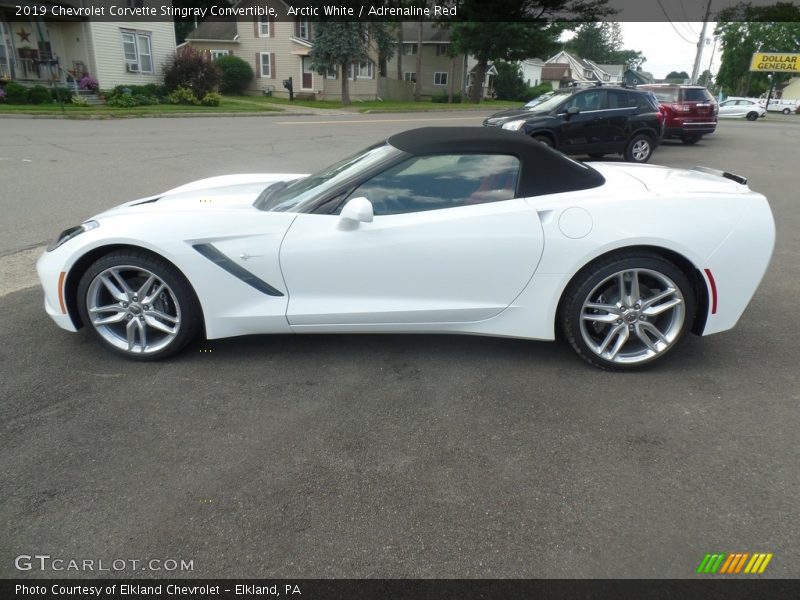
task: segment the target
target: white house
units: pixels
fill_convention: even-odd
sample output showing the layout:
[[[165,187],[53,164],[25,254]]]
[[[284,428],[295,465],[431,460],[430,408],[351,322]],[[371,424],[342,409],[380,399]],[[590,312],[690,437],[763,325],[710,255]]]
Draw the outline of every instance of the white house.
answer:
[[[162,65],[176,49],[173,23],[169,21],[115,22],[91,20],[84,18],[32,18],[19,20],[8,0],[0,0],[0,79],[18,81],[24,83],[73,83],[86,74],[97,79],[102,89],[125,84],[137,85],[162,82]],[[168,4],[170,0],[143,0],[144,4],[158,7]],[[58,4],[80,6],[80,0],[68,0]]]
[[[528,87],[534,87],[542,83],[542,72],[545,62],[538,58],[531,58],[519,62],[522,72],[522,77]]]
[[[624,70],[624,65],[600,65],[590,60],[578,57],[564,50],[547,59],[546,64],[567,64],[573,83],[582,84],[604,83],[613,84],[618,84],[622,82]]]

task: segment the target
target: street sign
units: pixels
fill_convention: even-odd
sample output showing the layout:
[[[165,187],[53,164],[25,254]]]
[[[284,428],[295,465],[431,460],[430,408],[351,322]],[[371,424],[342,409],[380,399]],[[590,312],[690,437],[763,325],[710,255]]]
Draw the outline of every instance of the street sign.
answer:
[[[750,71],[800,73],[800,53],[754,53],[751,62]]]

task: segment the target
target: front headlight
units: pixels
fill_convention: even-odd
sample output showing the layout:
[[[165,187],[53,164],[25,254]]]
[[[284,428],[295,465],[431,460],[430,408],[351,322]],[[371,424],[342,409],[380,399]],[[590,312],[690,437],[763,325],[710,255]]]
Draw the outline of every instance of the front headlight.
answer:
[[[502,125],[502,129],[516,131],[520,130],[525,124],[525,120],[513,120],[515,121],[510,121]]]
[[[67,229],[61,232],[57,238],[47,247],[47,252],[52,251],[59,247],[68,241],[87,231],[92,230],[100,225],[97,221],[90,220],[78,226]]]

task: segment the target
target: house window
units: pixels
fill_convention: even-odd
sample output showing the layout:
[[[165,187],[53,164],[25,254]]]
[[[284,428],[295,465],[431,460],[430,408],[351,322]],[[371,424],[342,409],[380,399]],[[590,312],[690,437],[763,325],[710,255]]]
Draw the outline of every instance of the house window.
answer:
[[[447,56],[449,51],[449,44],[439,44],[436,48],[436,56]]]
[[[259,53],[260,60],[259,58],[260,65],[259,65],[261,77],[272,77],[271,68],[271,53],[263,53]]]
[[[259,37],[271,37],[271,24],[268,17],[260,17],[258,23],[258,33]]]
[[[407,56],[410,55],[417,55],[417,43],[403,43],[403,54]]]
[[[405,72],[404,75],[404,80],[416,83],[416,73],[414,72]]]
[[[310,40],[310,27],[308,21],[296,21],[295,23],[294,34],[296,38],[304,40]]]
[[[229,55],[232,52],[229,50],[211,49],[210,53],[212,60],[216,60],[221,57]]]
[[[127,69],[130,72],[154,73],[153,65],[151,35],[149,32],[144,32],[122,31],[122,38],[124,57]]]
[[[369,61],[357,63],[351,63],[349,67],[349,79],[374,79],[374,70],[373,63]]]
[[[434,72],[434,85],[443,86],[447,85],[447,81],[448,73],[446,72]]]

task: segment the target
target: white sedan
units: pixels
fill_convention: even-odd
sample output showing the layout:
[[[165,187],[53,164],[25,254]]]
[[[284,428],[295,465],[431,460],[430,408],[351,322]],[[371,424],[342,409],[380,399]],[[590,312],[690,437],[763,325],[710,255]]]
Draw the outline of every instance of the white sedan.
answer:
[[[767,110],[756,101],[748,99],[729,99],[719,104],[718,115],[721,118],[745,118],[750,121],[754,121],[766,115]]]
[[[200,334],[210,338],[273,333],[456,333],[554,340],[559,329],[580,356],[598,367],[623,370],[644,366],[669,353],[690,331],[704,336],[733,328],[743,313],[766,271],[774,245],[774,223],[766,197],[750,190],[742,177],[706,169],[686,170],[618,163],[579,163],[525,136],[492,128],[423,128],[398,134],[315,174],[243,174],[210,178],[118,206],[62,232],[37,263],[48,313],[63,330],[87,329],[108,349],[132,359],[158,359],[175,353]]]

